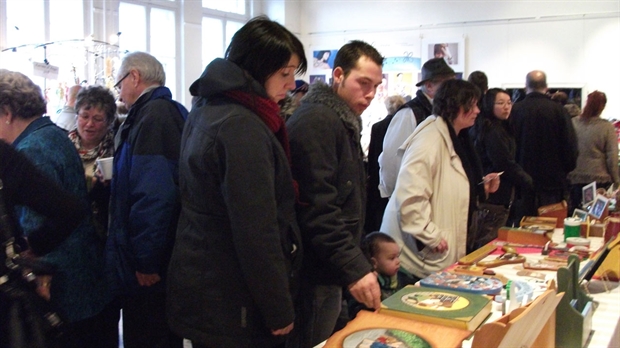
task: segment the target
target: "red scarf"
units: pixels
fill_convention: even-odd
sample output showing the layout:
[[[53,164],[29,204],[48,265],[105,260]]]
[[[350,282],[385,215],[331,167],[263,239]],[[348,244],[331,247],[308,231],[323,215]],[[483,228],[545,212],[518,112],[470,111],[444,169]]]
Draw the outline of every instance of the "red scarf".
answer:
[[[257,95],[237,90],[225,92],[225,95],[237,101],[258,115],[260,118],[274,134],[283,148],[290,166],[291,166],[291,159],[288,135],[284,121],[280,114],[280,108],[278,104],[269,99],[257,96]],[[296,197],[299,197],[298,184],[294,179],[293,184]]]

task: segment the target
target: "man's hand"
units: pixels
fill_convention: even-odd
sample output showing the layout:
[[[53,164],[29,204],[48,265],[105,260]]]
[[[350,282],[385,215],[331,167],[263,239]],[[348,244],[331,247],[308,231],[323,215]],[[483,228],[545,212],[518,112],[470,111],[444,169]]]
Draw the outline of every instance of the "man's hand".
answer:
[[[157,274],[144,274],[137,272],[136,271],[136,275],[139,285],[142,286],[151,286],[155,284],[161,280],[160,276]]]
[[[50,288],[52,279],[52,275],[40,275],[36,277],[37,288],[36,289],[37,294],[42,297],[49,302],[50,298]]]
[[[381,304],[381,294],[379,285],[376,274],[370,272],[363,277],[357,281],[349,285],[348,289],[351,294],[358,302],[363,303],[366,307],[371,308],[378,310]]]
[[[290,324],[284,328],[275,330],[271,330],[272,334],[273,335],[277,336],[284,335],[288,334],[293,329],[294,325],[294,323],[292,323]]]

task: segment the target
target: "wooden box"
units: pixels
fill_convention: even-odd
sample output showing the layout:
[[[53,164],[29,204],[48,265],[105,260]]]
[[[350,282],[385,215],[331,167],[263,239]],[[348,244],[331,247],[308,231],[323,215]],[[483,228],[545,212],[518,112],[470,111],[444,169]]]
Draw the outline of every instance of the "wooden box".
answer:
[[[517,228],[501,227],[498,231],[498,240],[506,241],[511,243],[539,245],[544,246],[548,242],[552,240],[553,231],[541,233],[536,231],[521,228]]]
[[[553,204],[539,207],[538,210],[538,215],[545,217],[553,217],[557,218],[556,227],[560,228],[563,227],[564,218],[568,217],[567,216],[567,205],[566,200],[558,203]]]
[[[530,216],[529,216],[524,216],[520,222],[520,226],[523,227],[536,226],[540,226],[553,229],[556,228],[558,219],[555,217]]]

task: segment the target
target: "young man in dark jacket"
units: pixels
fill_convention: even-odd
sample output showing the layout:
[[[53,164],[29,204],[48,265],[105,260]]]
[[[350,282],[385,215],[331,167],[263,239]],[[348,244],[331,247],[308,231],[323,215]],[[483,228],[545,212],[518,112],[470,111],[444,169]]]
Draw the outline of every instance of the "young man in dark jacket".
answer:
[[[370,308],[380,308],[380,291],[376,276],[372,271],[372,267],[360,249],[364,221],[365,201],[365,174],[363,164],[363,154],[360,143],[361,121],[360,115],[368,106],[374,97],[377,87],[382,81],[382,65],[383,59],[376,49],[364,42],[353,41],[340,48],[334,63],[332,87],[321,83],[313,84],[299,107],[287,122],[291,149],[293,178],[298,182],[300,195],[297,212],[305,250],[302,291],[300,312],[295,327],[297,336],[292,339],[292,346],[312,347],[330,336],[334,328],[341,309],[343,287],[347,287],[353,297]]]

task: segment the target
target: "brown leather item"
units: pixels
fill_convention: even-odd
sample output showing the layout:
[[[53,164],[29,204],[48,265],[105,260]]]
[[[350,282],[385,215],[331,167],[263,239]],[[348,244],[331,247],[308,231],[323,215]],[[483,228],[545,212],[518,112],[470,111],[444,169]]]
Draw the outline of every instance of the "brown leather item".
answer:
[[[494,260],[488,261],[481,261],[476,264],[477,266],[482,267],[491,268],[496,267],[507,264],[512,264],[523,263],[527,260],[525,257],[516,253],[508,253],[508,252],[501,255]]]

